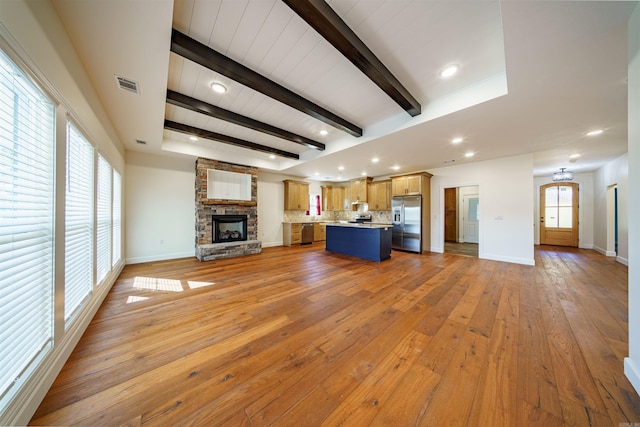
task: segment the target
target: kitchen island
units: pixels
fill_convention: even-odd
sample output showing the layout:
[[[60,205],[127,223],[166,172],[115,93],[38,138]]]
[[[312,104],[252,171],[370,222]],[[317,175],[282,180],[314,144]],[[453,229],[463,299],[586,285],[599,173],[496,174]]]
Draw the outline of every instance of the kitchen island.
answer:
[[[332,252],[359,257],[375,261],[382,261],[390,258],[391,252],[392,226],[385,224],[349,223],[330,223],[326,225],[326,250]]]

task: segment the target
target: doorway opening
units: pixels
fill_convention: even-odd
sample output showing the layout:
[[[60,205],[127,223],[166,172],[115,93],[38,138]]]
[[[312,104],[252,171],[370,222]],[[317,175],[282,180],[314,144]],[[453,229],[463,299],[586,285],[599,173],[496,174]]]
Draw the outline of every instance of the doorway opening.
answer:
[[[462,255],[478,257],[479,251],[479,239],[480,203],[478,186],[466,186],[460,187],[445,188],[444,217],[444,252]]]

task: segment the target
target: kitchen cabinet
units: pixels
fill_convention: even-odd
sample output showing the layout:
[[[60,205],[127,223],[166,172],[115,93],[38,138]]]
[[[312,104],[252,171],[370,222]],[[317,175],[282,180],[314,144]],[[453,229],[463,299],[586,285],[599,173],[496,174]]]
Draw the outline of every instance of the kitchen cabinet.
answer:
[[[290,246],[296,244],[300,244],[302,240],[302,223],[283,223],[283,246]]]
[[[309,210],[309,184],[303,181],[285,180],[284,183],[284,210],[301,210],[305,211]]]
[[[356,179],[351,181],[350,188],[351,203],[358,202],[364,203],[367,202],[368,183],[373,179],[369,177]]]
[[[433,175],[423,172],[422,173],[392,177],[392,196],[411,195],[418,195],[423,194],[431,176]]]
[[[322,186],[322,202],[323,210],[328,211],[334,211],[345,210],[350,209],[349,202],[345,191],[345,187]]]
[[[326,239],[326,223],[321,223],[317,222],[319,223],[314,223],[314,241],[325,241]]]
[[[369,183],[368,192],[368,209],[378,211],[391,211],[391,202],[392,180],[384,180],[382,181],[376,181]]]

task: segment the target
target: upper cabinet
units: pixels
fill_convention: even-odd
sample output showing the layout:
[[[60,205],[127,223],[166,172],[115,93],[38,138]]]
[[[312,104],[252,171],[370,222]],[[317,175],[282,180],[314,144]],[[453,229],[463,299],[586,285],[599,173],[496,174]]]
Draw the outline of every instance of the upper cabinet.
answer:
[[[382,211],[391,210],[391,204],[392,180],[383,180],[381,181],[376,181],[369,183],[368,190],[368,210]]]
[[[349,197],[348,195],[347,188],[343,187],[333,186],[322,186],[322,204],[323,210],[328,211],[332,211],[345,210],[350,209]]]
[[[357,179],[351,181],[350,188],[350,196],[351,202],[367,202],[368,183],[373,179],[369,177]]]
[[[284,210],[302,210],[306,211],[309,210],[309,184],[303,181],[285,180],[284,183]]]
[[[421,173],[392,177],[392,196],[413,195],[419,195],[428,192],[429,181],[432,175],[426,172],[421,172]]]

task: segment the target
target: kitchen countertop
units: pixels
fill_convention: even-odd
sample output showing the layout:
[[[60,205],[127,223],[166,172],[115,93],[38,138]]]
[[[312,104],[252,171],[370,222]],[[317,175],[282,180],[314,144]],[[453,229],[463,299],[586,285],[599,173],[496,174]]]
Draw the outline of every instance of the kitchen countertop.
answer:
[[[283,221],[283,224],[295,224],[312,223],[335,224],[353,225],[364,224],[377,225],[392,226],[392,222],[377,222],[355,223],[344,220],[310,220],[308,221]]]
[[[349,227],[356,228],[382,228],[382,229],[386,228],[391,227],[391,224],[369,223],[354,223],[344,222],[340,222],[338,223],[328,223],[327,226]]]

